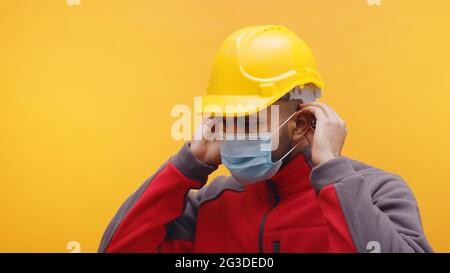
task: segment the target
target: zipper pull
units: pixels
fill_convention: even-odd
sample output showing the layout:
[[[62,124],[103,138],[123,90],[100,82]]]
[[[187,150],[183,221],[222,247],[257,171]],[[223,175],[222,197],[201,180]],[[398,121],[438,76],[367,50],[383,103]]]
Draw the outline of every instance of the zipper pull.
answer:
[[[274,241],[273,244],[273,252],[276,253],[280,253],[280,241],[276,240],[278,241]]]

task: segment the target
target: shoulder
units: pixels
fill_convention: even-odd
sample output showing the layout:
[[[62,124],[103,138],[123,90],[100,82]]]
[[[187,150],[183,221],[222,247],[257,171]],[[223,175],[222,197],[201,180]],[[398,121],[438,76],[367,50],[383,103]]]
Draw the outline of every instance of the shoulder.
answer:
[[[198,200],[200,204],[217,199],[226,191],[242,192],[245,190],[245,186],[237,181],[231,176],[218,176],[209,183],[200,189],[197,196]]]
[[[342,156],[326,162],[318,166],[313,167],[311,171],[311,182],[317,194],[322,188],[331,184],[335,184],[336,189],[343,190],[352,188],[351,193],[359,188],[368,186],[371,196],[375,199],[380,198],[387,199],[395,198],[408,200],[415,203],[415,199],[410,188],[404,179],[399,175],[370,165],[365,163],[345,156]]]
[[[416,201],[412,191],[408,184],[403,177],[395,173],[379,168],[375,167],[363,162],[356,160],[348,158],[356,174],[362,176],[367,183],[370,188],[373,197],[377,199],[384,197],[396,198],[400,198],[408,200],[415,203]]]

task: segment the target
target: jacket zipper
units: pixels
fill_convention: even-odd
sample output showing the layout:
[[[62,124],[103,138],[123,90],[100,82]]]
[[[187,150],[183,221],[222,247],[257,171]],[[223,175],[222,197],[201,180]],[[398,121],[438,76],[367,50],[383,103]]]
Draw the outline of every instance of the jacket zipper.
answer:
[[[273,192],[274,198],[274,202],[273,204],[264,215],[260,223],[259,232],[259,251],[260,253],[264,253],[264,243],[263,239],[264,235],[264,226],[267,218],[270,212],[278,205],[279,201],[279,197],[276,191],[275,185],[274,185],[273,181],[268,180],[268,185],[270,188],[272,194]]]
[[[274,241],[273,246],[273,252],[276,253],[280,253],[280,241],[276,240],[278,241]]]

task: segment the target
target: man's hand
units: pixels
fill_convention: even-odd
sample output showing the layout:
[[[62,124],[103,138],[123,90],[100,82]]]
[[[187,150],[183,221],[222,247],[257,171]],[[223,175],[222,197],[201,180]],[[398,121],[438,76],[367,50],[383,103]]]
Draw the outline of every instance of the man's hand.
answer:
[[[193,139],[190,144],[190,148],[192,152],[196,157],[199,160],[206,164],[211,165],[221,165],[220,145],[220,141],[215,138],[214,132],[215,128],[214,129],[215,124],[213,118],[206,118],[202,123],[197,130]]]
[[[307,133],[306,137],[311,146],[311,151],[313,164],[316,166],[335,158],[340,157],[346,136],[348,131],[344,122],[333,109],[324,103],[312,102],[300,104],[300,113],[307,113],[314,116],[316,120],[316,126],[315,130],[311,128]]]

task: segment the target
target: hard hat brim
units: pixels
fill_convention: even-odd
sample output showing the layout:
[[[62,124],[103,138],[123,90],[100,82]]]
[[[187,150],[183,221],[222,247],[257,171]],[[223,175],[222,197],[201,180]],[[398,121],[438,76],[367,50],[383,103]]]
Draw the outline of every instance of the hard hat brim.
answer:
[[[194,110],[196,114],[200,114],[204,116],[222,116],[226,117],[233,116],[244,116],[256,113],[268,107],[274,103],[293,88],[308,83],[312,83],[318,87],[323,89],[324,83],[316,79],[313,81],[308,81],[301,83],[295,83],[290,87],[274,96],[241,95],[216,95],[208,94],[202,97],[201,103],[196,103]]]

